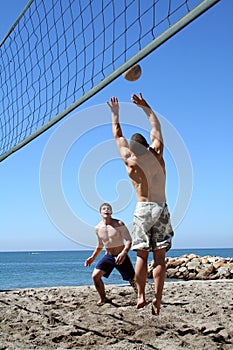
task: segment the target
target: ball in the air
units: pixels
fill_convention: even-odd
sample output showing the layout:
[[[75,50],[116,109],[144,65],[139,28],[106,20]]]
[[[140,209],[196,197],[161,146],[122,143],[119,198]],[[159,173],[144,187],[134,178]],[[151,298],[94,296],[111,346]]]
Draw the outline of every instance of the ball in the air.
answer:
[[[142,73],[142,72],[141,68],[139,64],[136,64],[127,70],[122,74],[125,79],[129,81],[135,81],[140,78],[140,77]]]

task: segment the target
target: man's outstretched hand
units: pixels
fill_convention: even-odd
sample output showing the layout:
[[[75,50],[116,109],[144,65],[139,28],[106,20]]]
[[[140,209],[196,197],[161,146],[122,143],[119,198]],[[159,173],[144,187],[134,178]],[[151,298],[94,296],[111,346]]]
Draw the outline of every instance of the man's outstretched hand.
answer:
[[[131,97],[131,101],[139,107],[145,107],[149,108],[149,106],[146,101],[142,96],[142,92],[141,94],[140,92],[138,97],[136,94],[133,94]]]
[[[118,114],[119,112],[119,107],[118,98],[116,97],[111,97],[110,100],[110,102],[107,102],[107,103],[110,108],[112,113],[114,114]]]

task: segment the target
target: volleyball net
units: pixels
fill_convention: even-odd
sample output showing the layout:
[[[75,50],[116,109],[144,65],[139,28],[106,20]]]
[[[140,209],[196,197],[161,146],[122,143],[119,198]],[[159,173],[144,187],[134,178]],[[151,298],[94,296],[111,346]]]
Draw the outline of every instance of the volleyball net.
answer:
[[[176,33],[220,0],[155,0],[151,1],[135,0],[31,0],[1,42],[0,47],[0,161],[19,149],[38,136],[114,80],[126,70],[149,54]]]

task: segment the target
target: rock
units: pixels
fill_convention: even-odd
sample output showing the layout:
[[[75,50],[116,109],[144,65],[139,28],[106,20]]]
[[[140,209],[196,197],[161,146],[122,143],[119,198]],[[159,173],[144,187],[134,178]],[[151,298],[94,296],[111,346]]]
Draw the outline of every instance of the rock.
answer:
[[[188,254],[175,258],[166,257],[166,268],[167,278],[174,278],[188,280],[196,279],[202,280],[229,279],[233,279],[233,258],[229,258],[213,257],[209,256],[201,257],[194,254]],[[153,276],[154,261],[152,260],[148,267],[148,278],[152,278]]]
[[[177,278],[177,275],[178,269],[170,269],[168,270],[167,271],[167,277],[170,278]]]
[[[218,269],[219,275],[220,273],[220,276],[228,274],[229,272],[228,268],[224,266],[222,266]]]
[[[209,273],[208,272],[204,270],[205,271],[201,271],[196,275],[196,279],[199,280],[204,280],[208,279],[209,275]]]
[[[220,278],[220,276],[218,272],[214,274],[211,274],[209,277],[210,280],[215,280]]]
[[[209,266],[205,266],[205,271],[210,275],[212,272],[213,274],[214,268],[212,264],[211,263]]]
[[[174,268],[178,266],[181,266],[183,262],[183,260],[179,258],[178,259],[174,259],[174,260],[168,262],[168,266],[172,268]]]
[[[183,266],[181,267],[180,267],[178,271],[184,273],[186,270],[187,272],[187,267]]]
[[[195,254],[190,254],[188,255],[187,255],[189,260],[191,260],[195,258],[200,258]]]
[[[195,272],[196,268],[200,266],[200,261],[195,261],[197,260],[193,261],[193,260],[187,264],[187,267],[189,271],[190,271],[194,270]]]
[[[189,273],[189,280],[193,280],[196,279],[196,275],[197,277],[196,273]]]
[[[213,264],[213,266],[216,270],[217,269],[222,266],[224,265],[224,261],[222,260],[219,261]]]

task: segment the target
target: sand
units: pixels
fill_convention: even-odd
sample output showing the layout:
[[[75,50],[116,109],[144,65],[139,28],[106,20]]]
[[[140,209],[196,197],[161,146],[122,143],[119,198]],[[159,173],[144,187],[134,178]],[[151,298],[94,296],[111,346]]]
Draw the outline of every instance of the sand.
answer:
[[[99,298],[93,286],[77,287],[61,287],[0,291],[0,349],[61,349],[122,349],[126,350],[131,349],[161,349],[165,350],[188,349],[196,350],[233,349],[233,280],[220,280],[216,281],[165,282],[163,302],[160,316],[153,316],[151,312],[151,302],[153,294],[153,284],[147,283],[146,292],[148,302],[144,308],[139,310],[136,309],[136,297],[132,288],[128,285],[116,286],[106,286],[107,296],[112,299],[112,303],[101,306],[95,305]]]

